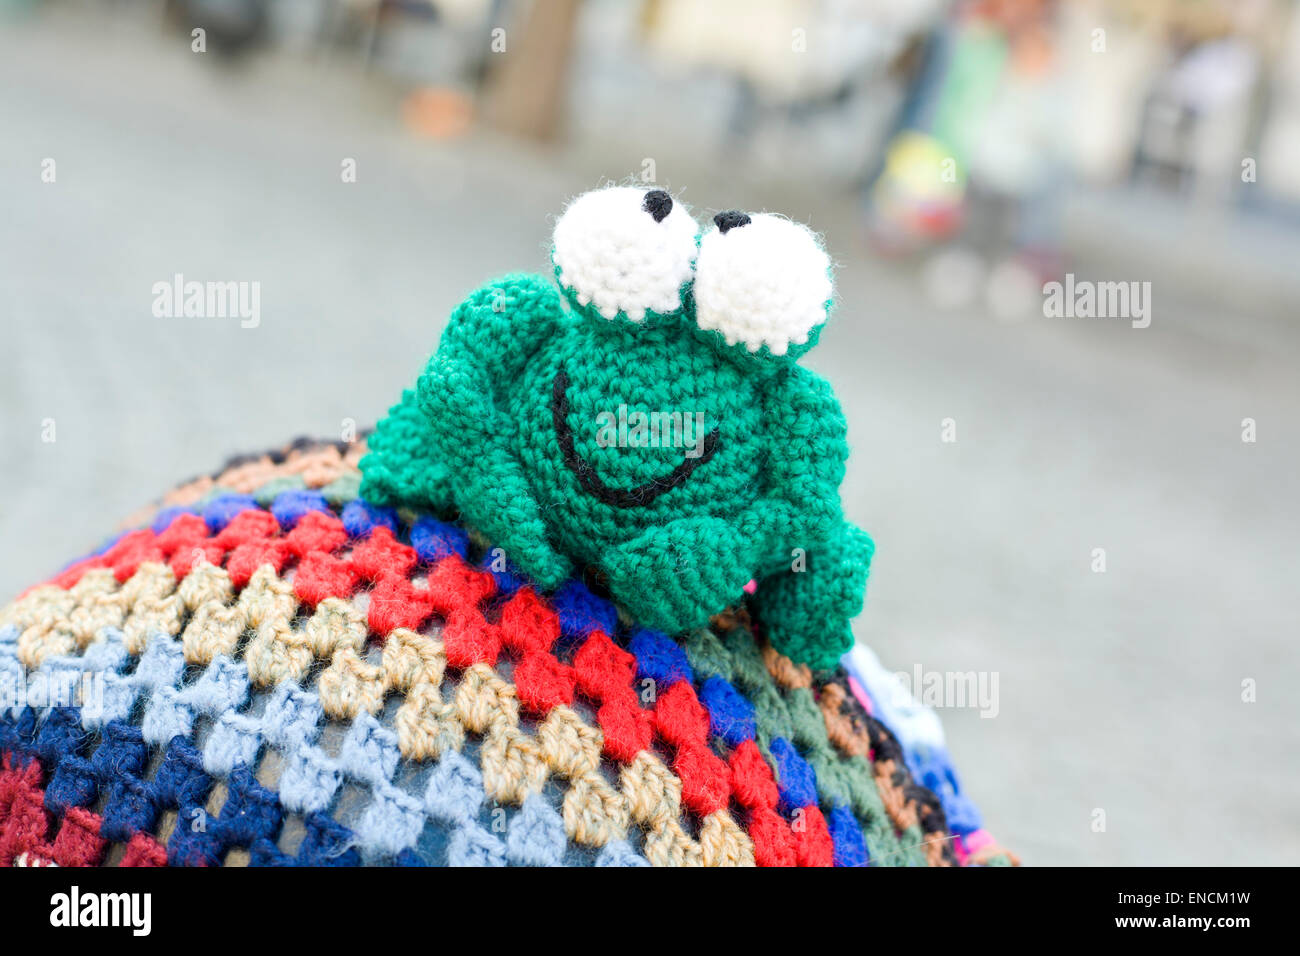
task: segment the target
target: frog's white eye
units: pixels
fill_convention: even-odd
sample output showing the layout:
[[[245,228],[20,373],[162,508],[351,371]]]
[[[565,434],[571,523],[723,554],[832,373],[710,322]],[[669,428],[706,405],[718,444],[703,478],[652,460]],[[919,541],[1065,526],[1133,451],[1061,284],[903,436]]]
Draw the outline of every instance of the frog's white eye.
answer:
[[[780,216],[729,211],[714,216],[714,227],[701,240],[694,285],[697,324],[703,329],[719,331],[730,346],[742,342],[751,353],[765,346],[775,355],[785,355],[790,347],[808,343],[810,332],[826,320],[833,292],[829,258],[809,229]]]
[[[635,323],[643,321],[648,311],[666,315],[682,308],[681,289],[692,280],[699,228],[687,211],[664,190],[629,187],[612,187],[585,193],[569,204],[555,226],[553,256],[559,283],[572,294],[580,306],[590,306],[606,319],[614,319],[620,312]]]

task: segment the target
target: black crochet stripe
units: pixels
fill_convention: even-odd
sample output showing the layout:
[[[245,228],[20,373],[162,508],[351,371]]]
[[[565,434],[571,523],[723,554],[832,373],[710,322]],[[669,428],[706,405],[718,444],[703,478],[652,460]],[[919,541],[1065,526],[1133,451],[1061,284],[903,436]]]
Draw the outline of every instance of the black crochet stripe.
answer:
[[[698,457],[685,459],[665,477],[647,482],[630,489],[611,488],[603,483],[591,465],[577,453],[573,435],[567,421],[570,410],[567,395],[569,381],[566,373],[561,369],[554,378],[551,401],[551,409],[554,427],[560,444],[564,464],[574,473],[583,489],[604,503],[621,508],[633,508],[647,505],[662,495],[685,482],[696,469],[709,461],[716,452],[720,436],[717,426],[706,435],[702,454]]]

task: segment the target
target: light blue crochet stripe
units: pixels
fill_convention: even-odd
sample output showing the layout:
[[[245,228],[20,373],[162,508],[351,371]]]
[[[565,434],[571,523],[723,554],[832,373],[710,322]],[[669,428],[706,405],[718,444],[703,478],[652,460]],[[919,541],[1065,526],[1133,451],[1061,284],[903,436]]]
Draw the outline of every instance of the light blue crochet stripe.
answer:
[[[530,794],[510,816],[503,839],[481,823],[486,801],[481,769],[467,755],[450,750],[431,768],[422,800],[392,783],[402,761],[396,732],[365,711],[349,724],[336,759],[317,745],[324,714],[318,695],[288,680],[270,691],[260,716],[240,712],[250,700],[251,689],[246,664],[221,654],[189,685],[182,687],[185,665],[182,641],[161,631],[151,636],[133,672],[126,673],[130,660],[121,630],[105,627],[81,656],[49,657],[39,670],[46,682],[93,673],[101,680],[96,699],[84,701],[81,717],[86,730],[99,730],[113,720],[128,721],[138,699],[146,701],[140,730],[147,743],[162,748],[177,734],[190,737],[200,715],[213,718],[202,752],[204,770],[223,780],[238,766],[255,767],[264,743],[284,758],[276,789],[284,809],[304,814],[328,809],[346,779],[370,790],[370,799],[353,831],[366,860],[379,863],[417,846],[428,820],[448,827],[447,863],[454,866],[562,865],[570,848],[560,813],[543,794]],[[17,654],[17,628],[0,628],[0,689],[21,686],[26,674]],[[597,866],[649,866],[625,839],[605,845],[594,857]]]
[[[18,658],[16,644],[19,634],[15,625],[5,625],[0,631],[0,715],[18,719],[22,709],[21,703],[25,698],[25,670]]]

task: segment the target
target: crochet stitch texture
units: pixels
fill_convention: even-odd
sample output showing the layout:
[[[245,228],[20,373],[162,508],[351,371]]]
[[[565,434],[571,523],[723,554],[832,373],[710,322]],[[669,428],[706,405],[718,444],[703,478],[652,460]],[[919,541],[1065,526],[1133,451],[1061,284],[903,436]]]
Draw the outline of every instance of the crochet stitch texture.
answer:
[[[832,301],[829,260],[808,230],[777,216],[726,213],[699,239],[687,214],[662,190],[617,187],[586,194],[570,205],[555,228],[555,284],[540,275],[513,273],[476,290],[453,312],[435,355],[375,431],[371,454],[362,461],[364,496],[382,505],[421,507],[445,519],[456,516],[497,545],[542,587],[555,587],[577,569],[596,567],[615,600],[646,626],[674,635],[704,626],[712,615],[739,601],[749,582],[757,581],[752,607],[768,639],[784,654],[816,668],[832,667],[853,642],[849,621],[861,610],[873,546],[866,534],[844,520],[838,492],[848,452],[844,417],[828,382],[795,363],[816,342]]]
[[[757,638],[742,612],[729,612],[676,640],[638,625],[576,577],[548,594],[461,527],[411,510],[393,511],[358,496],[357,462],[366,446],[300,442],[282,451],[245,458],[173,492],[115,539],[0,611],[0,865],[647,865],[879,865],[1013,862],[993,845],[959,790],[941,743],[898,710],[899,738],[869,711],[877,675],[858,665],[814,675]]]

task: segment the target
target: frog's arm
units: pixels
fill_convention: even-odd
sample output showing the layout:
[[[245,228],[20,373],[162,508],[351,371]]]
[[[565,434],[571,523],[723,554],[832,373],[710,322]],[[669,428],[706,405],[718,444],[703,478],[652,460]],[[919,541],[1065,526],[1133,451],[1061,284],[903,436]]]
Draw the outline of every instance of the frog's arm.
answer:
[[[530,273],[512,273],[490,282],[476,290],[454,310],[442,335],[438,355],[454,356],[478,367],[493,386],[509,388],[540,346],[549,340],[566,317],[558,290],[548,278]],[[437,407],[437,395],[421,396],[422,403]]]
[[[762,540],[778,542],[787,549],[812,547],[830,537],[843,520],[839,494],[847,456],[847,426],[840,406],[827,380],[793,363],[773,382],[766,416],[768,468],[765,494],[742,518],[748,532]]]
[[[713,615],[739,602],[755,568],[754,544],[736,523],[711,515],[698,514],[680,517],[650,527],[635,537],[604,550],[600,564],[606,574],[611,595],[641,624],[670,634],[706,625]]]
[[[843,520],[839,491],[847,459],[846,424],[838,402],[826,380],[796,365],[776,385],[769,410],[768,497],[757,506],[758,520],[769,522],[762,534],[783,553],[771,555],[791,562],[786,568],[761,580],[753,604],[768,637],[779,651],[816,668],[832,667],[852,643],[851,619],[861,611],[868,572],[874,547],[868,535]]]
[[[439,351],[429,362],[415,389],[416,401],[428,425],[428,441],[436,459],[448,470],[454,500],[467,521],[500,547],[521,568],[546,588],[562,582],[572,565],[550,545],[537,501],[508,440],[514,426],[499,414],[499,395],[518,384],[519,375],[539,345],[549,340],[565,317],[559,294],[550,282],[536,275],[513,274],[479,289],[455,310],[442,337]]]
[[[360,462],[362,477],[360,492],[363,498],[377,504],[392,506],[406,505],[446,513],[454,507],[446,464],[435,456],[429,437],[430,425],[417,403],[415,389],[405,389],[400,400],[377,425],[368,442],[368,452]]]
[[[829,539],[808,552],[800,572],[787,569],[763,578],[759,583],[753,606],[768,638],[776,649],[797,661],[817,669],[831,668],[854,643],[850,620],[862,610],[874,545],[868,535],[851,524],[843,523]]]
[[[458,354],[466,364],[480,366],[488,382],[510,382],[537,344],[546,340],[562,316],[559,297],[551,283],[540,276],[520,273],[505,276],[475,291],[455,309],[444,332],[439,354]],[[449,460],[435,448],[433,431],[445,427],[442,403],[434,390],[421,397],[418,387],[404,390],[400,400],[381,421],[368,441],[369,451],[361,463],[362,478],[361,495],[378,504],[427,508],[442,514],[456,506]]]

